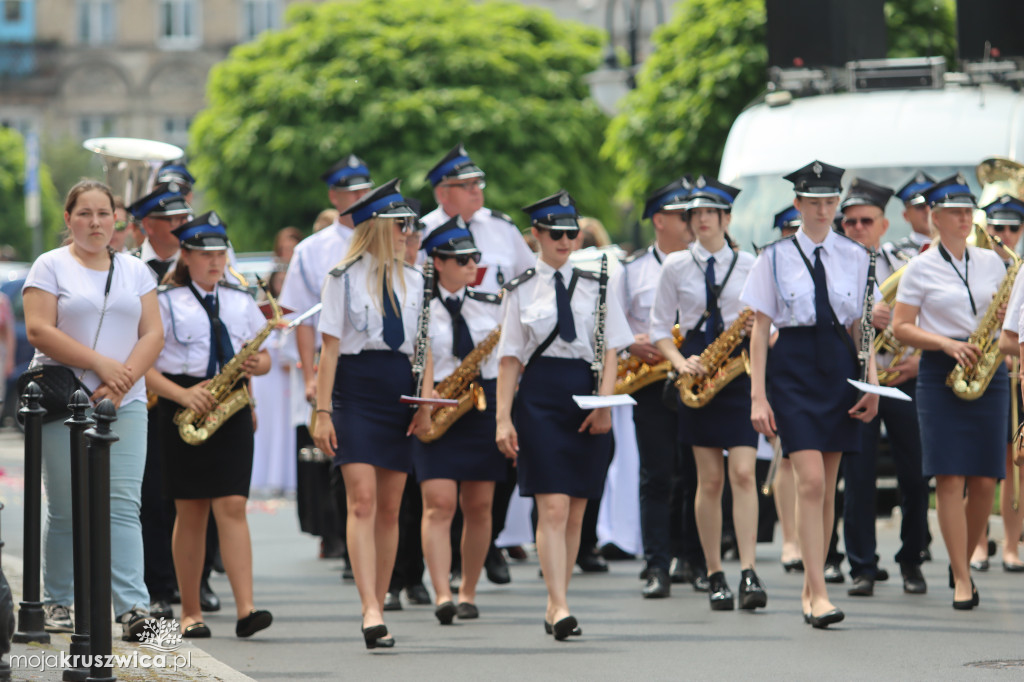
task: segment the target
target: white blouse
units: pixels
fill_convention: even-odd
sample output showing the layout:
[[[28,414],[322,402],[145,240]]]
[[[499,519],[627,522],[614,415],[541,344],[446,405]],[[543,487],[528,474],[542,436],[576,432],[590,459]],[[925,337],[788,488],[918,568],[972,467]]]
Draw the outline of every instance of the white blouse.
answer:
[[[620,276],[615,280],[618,284],[618,295],[623,306],[627,321],[633,334],[636,335],[648,333],[652,307],[659,277],[667,255],[655,245],[651,245],[643,252],[627,259],[623,263],[623,270]]]
[[[325,278],[331,269],[346,257],[354,230],[335,220],[332,224],[304,239],[296,246],[286,274],[279,300],[280,305],[301,314],[320,302],[321,291]],[[300,324],[316,327],[318,316],[314,315],[305,320]],[[315,344],[319,347],[319,336]]]
[[[447,377],[463,362],[453,351],[453,333],[451,316],[443,301],[449,297],[454,296],[462,301],[461,311],[469,329],[474,347],[482,342],[501,322],[501,312],[500,297],[490,294],[475,293],[476,298],[467,296],[467,291],[465,287],[456,292],[449,292],[439,285],[438,290],[439,294],[431,302],[430,334],[434,365],[434,381],[438,382]],[[484,380],[497,378],[498,359],[496,346],[481,365],[481,376]]]

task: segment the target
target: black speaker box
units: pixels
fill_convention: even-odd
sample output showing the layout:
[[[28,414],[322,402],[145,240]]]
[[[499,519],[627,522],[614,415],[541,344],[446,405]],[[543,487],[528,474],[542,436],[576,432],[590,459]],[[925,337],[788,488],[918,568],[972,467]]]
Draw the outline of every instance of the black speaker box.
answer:
[[[852,60],[885,58],[887,48],[886,27],[882,0],[766,0],[768,53],[769,65],[784,68],[799,66],[811,67],[840,66]]]
[[[987,42],[998,51],[993,58],[1024,57],[1024,4],[1019,0],[957,0],[957,30],[959,59],[975,61],[981,60],[987,57],[985,47]]]

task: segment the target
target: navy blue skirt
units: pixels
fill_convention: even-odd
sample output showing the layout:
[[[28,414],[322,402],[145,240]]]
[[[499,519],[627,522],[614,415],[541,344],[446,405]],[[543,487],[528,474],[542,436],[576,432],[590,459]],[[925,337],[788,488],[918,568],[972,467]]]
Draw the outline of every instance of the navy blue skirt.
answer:
[[[332,397],[332,421],[339,441],[333,464],[365,463],[386,469],[407,473],[412,473],[412,441],[416,439],[405,435],[414,414],[409,405],[398,402],[402,394],[411,395],[416,388],[408,355],[393,351],[374,350],[352,355],[339,355]]]
[[[829,350],[836,359],[829,373],[823,373],[816,367],[816,329],[812,326],[781,328],[777,342],[768,355],[768,377],[772,407],[784,454],[804,450],[851,453],[861,451],[861,422],[850,417],[848,412],[858,400],[858,391],[847,382],[848,378],[858,378],[858,364],[837,332],[828,334]]]
[[[517,431],[520,450],[517,459],[517,475],[520,494],[525,497],[540,494],[565,494],[576,498],[599,499],[603,492],[606,473],[612,457],[613,443],[611,432],[599,435],[577,432],[589,412],[580,409],[572,399],[572,395],[587,395],[593,392],[593,377],[588,363],[578,359],[540,357],[529,364],[522,375],[514,405],[513,419]]]
[[[423,443],[416,439],[413,446],[413,457],[417,482],[432,479],[446,479],[460,481],[504,481],[506,477],[506,460],[496,445],[496,380],[477,380],[486,395],[487,407],[482,411],[472,409],[455,422],[441,438],[429,443]]]
[[[717,393],[711,401],[701,408],[689,408],[679,400],[679,441],[692,446],[728,449],[735,446],[756,447],[758,438],[751,421],[751,386],[749,374],[743,373],[734,379]],[[705,348],[703,334],[698,332],[688,334],[681,350],[684,357],[700,354]],[[745,340],[735,351],[734,357],[749,346]]]
[[[983,395],[976,400],[966,401],[959,398],[945,385],[946,377],[956,364],[955,360],[941,351],[924,351],[921,356],[917,385],[916,398],[922,445],[922,468],[924,476],[947,475],[1005,478],[1006,443],[1005,438],[1005,420],[1009,410],[1009,385],[1007,372],[1002,362]]]

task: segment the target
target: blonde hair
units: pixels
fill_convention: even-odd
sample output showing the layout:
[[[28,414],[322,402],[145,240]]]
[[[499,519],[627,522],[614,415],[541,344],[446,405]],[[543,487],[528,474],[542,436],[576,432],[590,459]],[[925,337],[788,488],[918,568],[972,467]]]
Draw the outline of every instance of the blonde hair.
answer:
[[[612,241],[601,221],[595,218],[587,217],[580,217],[578,221],[583,237],[582,247],[592,246],[603,247],[611,245]]]
[[[394,218],[376,217],[365,221],[356,226],[348,251],[344,259],[339,263],[339,267],[346,267],[365,255],[370,256],[366,286],[379,310],[383,313],[384,283],[385,277],[390,277],[393,284],[396,278],[395,273],[402,274],[397,279],[398,285],[405,295],[404,261],[402,255],[395,255],[392,233]],[[399,305],[394,293],[394,287],[390,287],[389,294],[390,302],[395,312],[399,314]]]
[[[325,209],[320,212],[313,223],[313,231],[314,233],[332,224],[339,216],[339,212],[335,209]]]

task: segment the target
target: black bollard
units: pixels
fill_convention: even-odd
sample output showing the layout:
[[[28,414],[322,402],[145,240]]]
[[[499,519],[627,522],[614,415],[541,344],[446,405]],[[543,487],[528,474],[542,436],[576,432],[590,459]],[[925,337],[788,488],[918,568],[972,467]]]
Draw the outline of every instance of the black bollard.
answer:
[[[10,650],[10,645],[15,629],[15,622],[13,598],[9,584],[1,568],[0,571],[0,681],[11,680],[11,669],[10,664],[6,657]],[[0,550],[4,545],[2,539],[0,539]],[[0,503],[0,511],[5,507]]]
[[[69,652],[73,661],[83,662],[90,653],[90,628],[89,499],[88,458],[86,450],[85,431],[95,425],[95,421],[86,416],[86,410],[92,405],[85,391],[76,390],[68,406],[73,415],[65,422],[70,431],[70,449],[74,574],[75,630],[71,637]],[[64,669],[62,678],[64,682],[82,682],[89,677],[89,668],[81,666]]]
[[[19,643],[50,643],[50,635],[44,629],[43,605],[40,599],[41,510],[42,468],[42,419],[47,411],[39,405],[43,395],[38,385],[30,381],[22,397],[24,405],[18,412],[23,416],[25,430],[24,499],[23,580],[22,600],[19,605],[18,620],[18,630],[12,640]]]
[[[112,652],[111,587],[110,466],[110,445],[120,439],[111,431],[110,424],[116,420],[116,410],[110,399],[103,399],[92,413],[97,425],[84,433],[88,443],[88,493],[90,540],[90,622],[91,668],[88,682],[113,682],[112,666],[99,664],[108,663]]]

